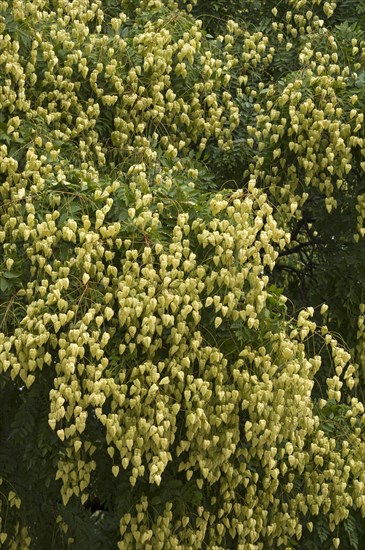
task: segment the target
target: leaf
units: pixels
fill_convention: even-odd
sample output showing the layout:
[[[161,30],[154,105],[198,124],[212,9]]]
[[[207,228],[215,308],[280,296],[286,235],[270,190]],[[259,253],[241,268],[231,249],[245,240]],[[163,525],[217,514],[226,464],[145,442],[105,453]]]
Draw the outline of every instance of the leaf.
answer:
[[[356,520],[350,512],[349,517],[344,520],[344,528],[348,536],[351,547],[355,549],[356,550],[358,550],[359,546],[359,542],[357,530],[357,524]]]
[[[8,271],[4,271],[6,272],[3,272],[3,276],[7,279],[15,279],[20,277],[20,274],[18,273]]]
[[[0,289],[3,293],[4,292],[8,291],[11,287],[11,285],[7,282],[5,278],[1,277],[3,278],[0,278]]]

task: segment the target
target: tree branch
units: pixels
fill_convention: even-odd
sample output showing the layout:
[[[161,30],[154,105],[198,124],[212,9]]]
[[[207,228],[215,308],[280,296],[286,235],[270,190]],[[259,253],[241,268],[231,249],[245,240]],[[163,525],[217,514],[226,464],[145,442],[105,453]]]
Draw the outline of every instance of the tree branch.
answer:
[[[284,250],[280,252],[278,257],[282,257],[299,252],[303,251],[305,249],[310,246],[313,246],[317,244],[320,244],[320,239],[314,239],[303,243],[299,243],[299,244],[289,249]]]

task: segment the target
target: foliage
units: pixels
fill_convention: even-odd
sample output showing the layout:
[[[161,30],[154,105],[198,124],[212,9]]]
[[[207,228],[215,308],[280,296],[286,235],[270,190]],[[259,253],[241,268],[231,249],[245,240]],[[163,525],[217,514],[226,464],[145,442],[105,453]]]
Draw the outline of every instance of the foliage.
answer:
[[[364,535],[365,498],[363,377],[365,366],[364,284],[364,154],[363,130],[365,41],[362,3],[313,0],[210,2],[142,2],[38,0],[34,2],[0,2],[0,329],[0,544],[5,548],[118,548],[175,549],[202,548],[360,548]]]

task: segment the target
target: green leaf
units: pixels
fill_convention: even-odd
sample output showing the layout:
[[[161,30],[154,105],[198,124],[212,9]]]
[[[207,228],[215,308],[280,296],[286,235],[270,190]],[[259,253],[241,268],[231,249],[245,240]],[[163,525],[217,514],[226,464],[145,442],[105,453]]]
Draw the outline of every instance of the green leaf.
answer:
[[[8,291],[11,287],[11,286],[7,281],[5,278],[1,277],[0,280],[0,289],[3,293],[4,292]]]
[[[3,271],[3,276],[7,279],[15,279],[20,277],[20,274],[18,273],[13,272],[9,271],[5,271],[4,273]]]

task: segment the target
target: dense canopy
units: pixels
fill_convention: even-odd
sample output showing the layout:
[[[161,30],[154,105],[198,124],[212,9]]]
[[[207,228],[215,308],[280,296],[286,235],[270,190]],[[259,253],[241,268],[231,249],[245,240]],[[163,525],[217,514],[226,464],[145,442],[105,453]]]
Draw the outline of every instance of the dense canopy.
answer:
[[[365,0],[274,0],[197,1],[127,0],[16,0],[0,4],[0,546],[11,549],[226,549],[252,550],[337,548],[361,550],[365,536],[365,136]]]

